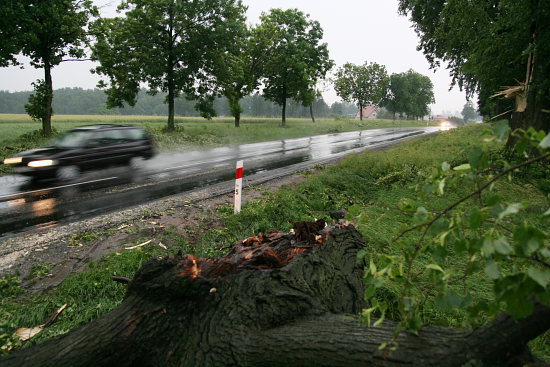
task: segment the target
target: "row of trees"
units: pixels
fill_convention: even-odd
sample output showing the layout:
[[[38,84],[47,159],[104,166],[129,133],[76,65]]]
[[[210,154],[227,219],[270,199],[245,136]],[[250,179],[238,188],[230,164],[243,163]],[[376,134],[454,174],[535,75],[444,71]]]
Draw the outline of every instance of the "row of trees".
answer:
[[[44,69],[44,78],[34,83],[34,91],[25,107],[30,116],[41,121],[45,134],[51,134],[53,88],[51,69],[63,62],[83,60],[87,45],[91,51],[91,58],[100,63],[92,72],[102,76],[99,86],[107,92],[106,108],[136,106],[140,92],[145,88],[150,95],[162,95],[168,107],[168,128],[173,130],[177,99],[183,97],[192,102],[197,113],[206,118],[215,116],[220,106],[218,99],[222,96],[228,101],[229,112],[235,119],[235,126],[239,126],[241,113],[248,113],[241,104],[243,98],[257,92],[280,107],[282,127],[286,124],[287,106],[296,113],[296,103],[305,106],[314,122],[314,104],[319,100],[320,92],[317,86],[335,64],[329,57],[327,44],[322,43],[323,31],[319,23],[297,9],[284,10],[274,9],[261,15],[259,25],[249,27],[245,21],[245,9],[240,0],[187,1],[177,0],[123,0],[118,9],[120,16],[102,19],[92,1],[52,0],[46,3],[34,0],[6,0],[0,3],[0,12],[7,15],[0,26],[0,66],[19,65],[18,53],[30,57],[32,66]],[[412,94],[388,77],[385,66],[366,63],[362,66],[347,64],[336,73],[335,88],[344,101],[356,103],[360,110],[367,104],[386,105],[394,113],[405,114],[409,117],[426,115],[427,105],[434,101],[430,82],[425,83],[428,94],[422,102],[402,99]],[[425,87],[417,83],[406,86],[410,89]],[[427,78],[411,71],[407,75]],[[104,112],[99,106],[95,111]]]
[[[81,88],[63,88],[54,91],[53,110],[56,114],[64,114],[129,115],[139,115],[166,116],[166,107],[165,102],[166,94],[160,93],[153,95],[148,94],[146,90],[141,90],[136,99],[136,103],[133,107],[125,104],[123,108],[106,108],[107,97],[103,90],[98,89],[90,90],[85,90]],[[257,93],[243,97],[241,101],[242,115],[250,117],[280,117],[281,108],[276,103],[267,100],[261,95]],[[335,102],[330,106],[321,98],[317,98],[313,104],[314,115],[323,118],[353,115],[357,112],[355,105],[344,102]],[[30,92],[14,92],[0,91],[0,113],[25,113],[24,105],[28,102]],[[201,116],[195,108],[196,101],[189,100],[183,97],[175,99],[175,116]],[[287,117],[304,118],[310,117],[310,109],[293,100],[289,104],[287,110]],[[213,106],[218,116],[232,116],[228,99],[220,97],[213,100]]]
[[[336,72],[334,84],[336,92],[343,100],[356,103],[360,110],[360,118],[362,119],[363,106],[376,105],[385,107],[391,113],[393,119],[398,112],[402,119],[404,114],[409,118],[419,119],[429,114],[429,105],[435,102],[432,82],[428,77],[418,73],[411,69],[407,72],[389,75],[383,65],[366,62],[362,65],[347,63]]]
[[[98,10],[91,1],[53,0],[47,2],[32,0],[7,0],[0,3],[0,10],[5,19],[0,25],[0,66],[19,65],[16,55],[21,54],[30,57],[32,66],[44,69],[44,79],[34,84],[35,92],[29,100],[27,111],[34,118],[42,120],[44,132],[50,135],[53,91],[51,69],[62,62],[84,58],[85,44],[90,46],[92,59],[100,63],[93,71],[103,77],[100,86],[106,89],[108,107],[119,107],[125,104],[135,105],[139,91],[144,87],[152,94],[164,92],[168,106],[168,128],[174,129],[175,99],[181,96],[197,101],[195,107],[207,119],[215,114],[213,106],[216,97],[223,95],[228,99],[235,126],[239,126],[241,111],[240,100],[260,87],[264,96],[282,107],[282,126],[286,121],[286,105],[289,98],[311,107],[318,96],[315,87],[333,65],[329,58],[327,45],[321,42],[323,34],[320,24],[296,9],[284,10],[278,9],[262,14],[259,25],[252,27],[246,26],[245,9],[240,0],[183,1],[179,0],[124,0],[119,7],[120,16],[112,18],[99,18]]]

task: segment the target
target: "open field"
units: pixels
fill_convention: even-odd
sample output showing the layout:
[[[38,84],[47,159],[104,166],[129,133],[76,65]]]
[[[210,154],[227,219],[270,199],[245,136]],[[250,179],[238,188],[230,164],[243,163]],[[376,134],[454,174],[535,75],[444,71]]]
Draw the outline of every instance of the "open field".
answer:
[[[245,238],[252,234],[275,229],[288,232],[292,222],[322,218],[329,221],[328,212],[345,208],[352,210],[354,222],[363,235],[369,254],[383,253],[391,256],[400,254],[400,245],[392,241],[406,223],[410,223],[411,216],[399,209],[398,203],[404,198],[417,199],[415,187],[423,182],[423,176],[446,161],[455,166],[468,160],[467,148],[483,142],[481,135],[485,125],[476,125],[444,132],[436,136],[413,140],[384,151],[372,151],[349,157],[339,164],[309,172],[301,183],[272,192],[263,192],[264,197],[246,202],[240,215],[233,215],[232,207],[222,205],[214,212],[206,214],[194,224],[192,236],[183,236],[179,227],[156,228],[153,244],[130,251],[120,251],[88,264],[84,272],[70,276],[58,288],[41,295],[26,295],[16,276],[4,277],[0,305],[0,318],[7,322],[0,325],[0,334],[9,335],[16,327],[27,327],[43,323],[54,309],[65,303],[71,304],[57,322],[37,337],[33,343],[58,335],[104,314],[121,302],[124,295],[124,287],[113,282],[111,275],[131,276],[146,259],[156,256],[165,256],[166,252],[154,244],[160,242],[168,246],[170,254],[181,251],[199,256],[217,256],[236,240]],[[541,222],[535,212],[547,209],[548,175],[537,177],[528,171],[518,175],[510,182],[503,180],[495,186],[495,191],[511,202],[527,201],[533,210],[525,211],[521,220],[543,229],[547,223]],[[421,317],[425,323],[461,328],[466,322],[466,312],[461,309],[441,309],[434,301],[434,297],[427,292]],[[482,270],[456,285],[461,291],[467,290],[474,300],[491,299],[491,282]],[[72,241],[79,246],[91,247],[100,241],[112,241],[118,234],[116,230],[99,233],[83,233]],[[139,230],[139,223],[128,223],[126,246],[139,244],[150,238],[151,234]],[[458,188],[453,197],[439,197],[426,204],[432,209],[444,207],[466,192],[467,188]],[[548,360],[550,353],[548,333],[532,343],[538,355]],[[399,287],[388,282],[377,297],[390,301],[399,298]],[[51,264],[45,263],[29,276],[32,282],[51,273]],[[464,259],[455,255],[449,262],[449,269],[458,273],[464,265]],[[164,218],[173,218],[178,213],[154,213],[155,222],[163,222]],[[399,311],[389,309],[386,317],[399,318]],[[502,146],[494,144],[488,148],[498,155]],[[416,265],[421,269],[431,260],[427,257]],[[476,205],[476,201],[469,201],[466,205]]]
[[[279,128],[280,120],[272,118],[242,118],[240,128],[235,128],[233,118],[215,118],[209,121],[201,118],[176,117],[176,124],[177,130],[173,133],[163,132],[166,125],[166,116],[121,116],[69,115],[55,115],[52,119],[52,125],[58,133],[79,126],[94,124],[129,124],[143,126],[155,134],[159,141],[160,149],[164,148],[165,144],[171,148],[177,148],[179,143],[183,145],[223,145],[272,140],[349,131],[390,127],[403,127],[426,126],[426,122],[422,121],[362,120],[346,119],[337,120],[333,119],[320,119],[313,123],[308,119],[287,119],[287,128]],[[40,122],[32,121],[28,115],[21,115],[0,114],[0,145],[7,145],[22,135],[42,128]]]
[[[130,124],[144,127],[152,134],[158,151],[168,151],[183,150],[201,147],[210,147],[275,140],[333,133],[391,127],[403,127],[426,126],[426,122],[420,121],[364,120],[344,119],[340,120],[330,119],[321,119],[313,123],[308,119],[287,119],[287,127],[281,128],[279,119],[269,118],[242,118],[240,128],[235,128],[233,118],[216,118],[210,121],[200,118],[194,118],[176,117],[176,130],[172,132],[166,132],[166,117],[160,116],[54,115],[52,119],[52,125],[56,134],[80,126],[95,124]],[[18,114],[0,114],[0,159],[24,150],[46,145],[50,138],[40,135],[41,123],[32,121],[28,115]],[[8,167],[0,166],[0,173],[7,173]]]

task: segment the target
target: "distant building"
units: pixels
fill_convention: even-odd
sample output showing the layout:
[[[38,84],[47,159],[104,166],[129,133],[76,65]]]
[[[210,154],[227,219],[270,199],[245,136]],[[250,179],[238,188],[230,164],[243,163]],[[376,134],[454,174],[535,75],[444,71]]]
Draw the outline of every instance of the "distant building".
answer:
[[[449,119],[449,117],[444,115],[436,115],[432,117],[432,120],[435,120],[444,121]]]
[[[371,105],[370,105],[363,108],[363,114],[362,112],[363,119],[376,119],[381,110],[377,106]],[[360,119],[360,114],[361,110],[356,113],[355,119]]]

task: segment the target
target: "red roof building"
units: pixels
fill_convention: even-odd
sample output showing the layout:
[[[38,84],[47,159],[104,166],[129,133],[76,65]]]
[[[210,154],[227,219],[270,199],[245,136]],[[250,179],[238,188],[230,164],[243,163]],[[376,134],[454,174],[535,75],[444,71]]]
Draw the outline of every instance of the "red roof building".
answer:
[[[365,107],[364,106],[362,115],[363,119],[376,119],[380,111],[380,107],[379,109],[378,107],[373,105],[370,105]],[[360,112],[362,111],[358,111],[355,117],[356,119],[360,119]]]

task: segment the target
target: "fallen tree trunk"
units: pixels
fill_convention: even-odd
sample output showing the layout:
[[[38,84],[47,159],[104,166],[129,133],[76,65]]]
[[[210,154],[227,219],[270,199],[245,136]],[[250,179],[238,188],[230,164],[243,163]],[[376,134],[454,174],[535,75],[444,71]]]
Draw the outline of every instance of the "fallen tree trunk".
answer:
[[[360,235],[352,226],[323,232],[311,222],[295,235],[277,233],[249,238],[236,245],[227,256],[217,259],[198,259],[188,255],[154,260],[145,264],[128,286],[128,292],[122,304],[107,315],[68,334],[0,359],[1,366],[305,366],[460,366],[469,361],[477,360],[493,366],[523,366],[526,342],[550,327],[550,310],[541,306],[531,317],[518,323],[506,316],[479,330],[470,332],[441,328],[427,328],[418,335],[401,333],[398,351],[389,355],[378,349],[379,345],[391,339],[394,325],[390,322],[379,328],[367,328],[356,315],[365,307],[362,284],[363,268],[356,261],[357,251],[365,246]]]

